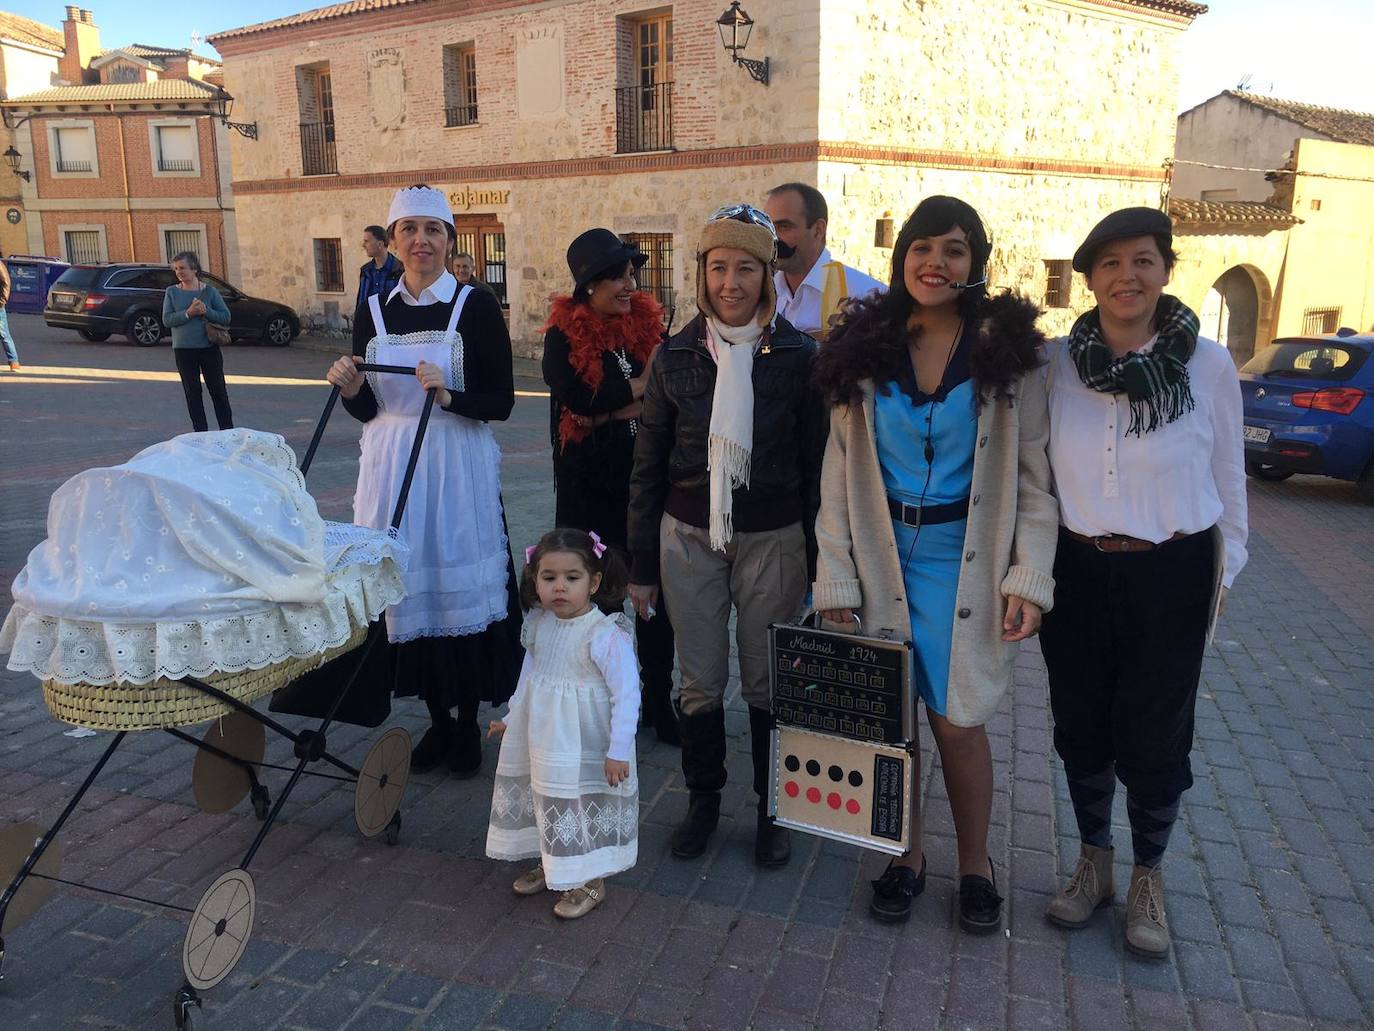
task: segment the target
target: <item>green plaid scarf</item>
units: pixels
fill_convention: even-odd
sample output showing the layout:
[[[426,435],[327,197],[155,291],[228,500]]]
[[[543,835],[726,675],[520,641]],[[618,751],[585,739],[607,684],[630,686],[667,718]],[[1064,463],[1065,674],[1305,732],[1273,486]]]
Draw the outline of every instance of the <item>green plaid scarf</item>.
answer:
[[[1176,297],[1162,294],[1155,312],[1158,338],[1150,353],[1133,352],[1123,357],[1115,358],[1102,340],[1099,311],[1096,307],[1079,317],[1069,333],[1070,355],[1084,384],[1095,391],[1127,394],[1130,403],[1131,422],[1126,433],[1138,436],[1176,420],[1195,407],[1187,372],[1187,364],[1195,349],[1199,331],[1199,318]]]

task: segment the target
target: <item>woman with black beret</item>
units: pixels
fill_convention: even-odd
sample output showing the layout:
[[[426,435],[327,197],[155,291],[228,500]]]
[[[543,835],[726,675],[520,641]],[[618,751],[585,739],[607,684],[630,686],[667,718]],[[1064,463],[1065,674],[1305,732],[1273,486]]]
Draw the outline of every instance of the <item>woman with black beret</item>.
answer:
[[[1047,373],[1051,424],[1049,454],[1060,506],[1055,605],[1043,622],[1042,640],[1050,687],[1056,749],[1064,764],[1082,844],[1076,870],[1047,910],[1050,921],[1079,928],[1113,899],[1112,805],[1117,779],[1125,785],[1135,861],[1127,897],[1126,947],[1146,957],[1163,957],[1170,947],[1160,867],[1182,794],[1192,783],[1189,756],[1203,652],[1227,591],[1246,560],[1247,517],[1243,462],[1241,397],[1236,369],[1225,347],[1200,337],[1198,317],[1178,299],[1163,292],[1176,259],[1169,218],[1153,208],[1113,211],[1094,228],[1074,255],[1073,268],[1083,274],[1098,304],[1078,319],[1068,337],[1051,346]]]

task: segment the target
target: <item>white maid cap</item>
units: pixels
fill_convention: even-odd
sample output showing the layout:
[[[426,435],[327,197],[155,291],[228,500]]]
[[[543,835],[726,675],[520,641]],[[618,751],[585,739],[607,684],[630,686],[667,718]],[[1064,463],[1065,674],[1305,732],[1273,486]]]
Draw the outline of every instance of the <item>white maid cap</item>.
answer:
[[[415,186],[398,190],[392,200],[387,219],[387,228],[393,227],[398,220],[406,217],[427,218],[436,218],[453,227],[454,221],[450,205],[446,196],[442,191],[426,186]]]

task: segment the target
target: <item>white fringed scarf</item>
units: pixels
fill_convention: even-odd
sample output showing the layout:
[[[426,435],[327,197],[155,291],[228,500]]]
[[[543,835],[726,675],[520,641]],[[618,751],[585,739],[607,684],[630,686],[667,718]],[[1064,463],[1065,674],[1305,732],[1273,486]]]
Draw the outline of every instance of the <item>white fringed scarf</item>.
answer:
[[[752,383],[752,369],[755,353],[764,329],[755,321],[739,327],[725,325],[713,317],[708,317],[705,324],[717,369],[709,431],[707,466],[709,475],[709,527],[711,547],[723,552],[733,535],[733,488],[749,486],[752,447],[754,399]]]

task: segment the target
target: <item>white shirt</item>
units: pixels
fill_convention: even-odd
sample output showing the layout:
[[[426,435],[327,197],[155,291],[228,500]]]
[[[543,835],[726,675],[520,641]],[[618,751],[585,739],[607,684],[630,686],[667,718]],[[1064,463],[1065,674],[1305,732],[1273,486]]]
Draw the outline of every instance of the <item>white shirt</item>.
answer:
[[[1066,338],[1050,343],[1047,382],[1049,390],[1050,434],[1048,451],[1060,506],[1061,523],[1071,531],[1088,536],[1121,534],[1161,544],[1177,532],[1197,533],[1218,524],[1225,546],[1224,586],[1229,587],[1247,560],[1248,521],[1242,433],[1243,407],[1236,368],[1226,348],[1200,337],[1187,367],[1195,409],[1141,436],[1127,435],[1131,415],[1128,396],[1095,391],[1084,385],[1071,359]],[[1154,338],[1141,349],[1152,349]]]
[[[813,335],[825,328],[821,326],[821,302],[826,273],[825,265],[833,260],[827,247],[821,254],[794,294],[791,290],[782,271],[775,271],[773,279],[778,297],[778,313],[801,332]],[[886,284],[845,265],[846,286],[850,297],[864,297],[874,292],[886,292]]]
[[[404,303],[413,306],[425,306],[436,303],[447,303],[452,300],[458,288],[457,279],[449,272],[445,270],[436,281],[422,290],[419,298],[414,297],[407,288],[404,275],[383,303],[388,303],[399,294]]]

